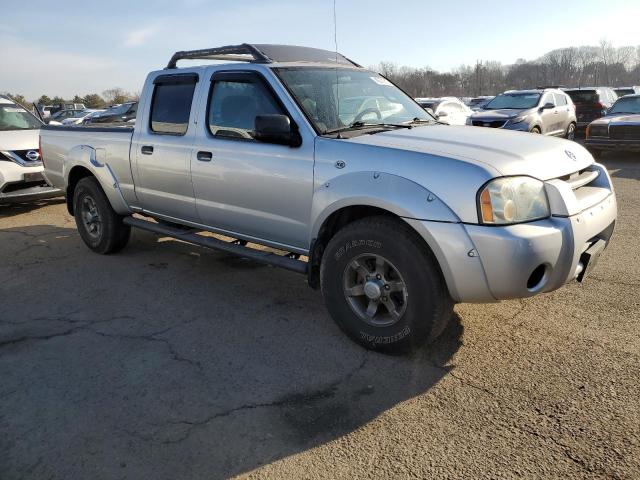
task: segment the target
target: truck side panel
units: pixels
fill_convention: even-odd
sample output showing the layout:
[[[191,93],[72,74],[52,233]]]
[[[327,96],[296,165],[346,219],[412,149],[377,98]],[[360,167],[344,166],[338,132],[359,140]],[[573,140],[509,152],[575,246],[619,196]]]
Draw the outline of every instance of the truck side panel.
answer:
[[[42,154],[45,165],[45,174],[50,183],[66,192],[71,171],[77,167],[85,168],[97,178],[115,210],[122,214],[130,213],[129,207],[138,205],[135,193],[129,158],[131,141],[133,130],[128,128],[115,128],[107,129],[48,127],[41,131],[41,142]]]

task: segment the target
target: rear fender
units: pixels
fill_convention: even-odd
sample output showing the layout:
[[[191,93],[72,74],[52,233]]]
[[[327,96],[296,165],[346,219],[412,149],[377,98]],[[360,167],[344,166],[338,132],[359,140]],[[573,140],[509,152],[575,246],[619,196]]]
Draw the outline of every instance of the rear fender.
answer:
[[[72,148],[67,154],[63,167],[63,173],[65,180],[65,184],[69,186],[69,178],[71,173],[75,167],[83,167],[88,170],[97,179],[115,212],[121,215],[129,215],[133,213],[127,204],[120,189],[119,183],[115,174],[106,161],[106,150],[102,148],[96,148],[86,145],[79,145]]]

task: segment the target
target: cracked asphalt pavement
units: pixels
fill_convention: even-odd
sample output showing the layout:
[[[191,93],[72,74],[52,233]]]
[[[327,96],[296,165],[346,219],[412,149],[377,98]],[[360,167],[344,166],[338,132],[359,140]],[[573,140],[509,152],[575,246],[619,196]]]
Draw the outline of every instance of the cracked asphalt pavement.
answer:
[[[603,160],[613,175],[619,201],[619,217],[614,239],[587,282],[531,299],[484,305],[460,305],[440,340],[410,357],[390,357],[365,351],[348,340],[329,318],[319,293],[308,288],[302,276],[137,231],[125,251],[113,256],[94,255],[83,245],[61,200],[0,207],[0,479],[173,479],[242,477],[270,478],[640,478],[640,337],[640,257],[637,234],[640,223],[640,163],[637,156],[607,156]]]

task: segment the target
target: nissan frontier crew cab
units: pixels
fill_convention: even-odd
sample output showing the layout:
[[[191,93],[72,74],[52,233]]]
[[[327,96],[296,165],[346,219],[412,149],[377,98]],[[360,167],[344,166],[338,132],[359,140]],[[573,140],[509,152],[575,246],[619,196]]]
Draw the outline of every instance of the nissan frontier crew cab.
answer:
[[[585,278],[612,236],[618,208],[608,172],[582,146],[570,141],[510,131],[442,125],[390,81],[334,52],[303,47],[245,44],[233,46],[175,53],[166,68],[147,75],[134,127],[44,127],[40,138],[47,180],[65,191],[69,213],[74,215],[80,235],[89,248],[101,254],[115,253],[128,243],[131,226],[306,274],[311,287],[320,288],[331,316],[350,337],[366,347],[390,353],[404,352],[436,337],[448,323],[455,302],[488,302],[533,296]],[[228,62],[178,68],[181,60],[220,60]]]

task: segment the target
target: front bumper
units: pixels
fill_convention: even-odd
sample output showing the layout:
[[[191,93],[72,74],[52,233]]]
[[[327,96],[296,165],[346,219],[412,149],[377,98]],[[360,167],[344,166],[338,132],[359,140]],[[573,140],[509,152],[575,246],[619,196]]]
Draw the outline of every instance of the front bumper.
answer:
[[[43,166],[35,166],[25,167],[12,162],[0,161],[0,203],[6,203],[25,202],[40,199],[52,198],[64,194],[61,190],[53,187],[48,184],[42,175],[43,170]]]
[[[430,246],[439,262],[452,298],[459,302],[490,302],[498,300],[529,297],[540,293],[552,291],[579,277],[586,267],[587,251],[601,240],[607,243],[612,235],[617,215],[617,204],[609,177],[604,167],[598,166],[602,172],[598,186],[586,187],[584,193],[576,194],[570,189],[560,189],[550,196],[553,214],[550,218],[523,224],[504,226],[490,226],[432,222],[417,220],[407,220],[423,237]],[[549,189],[556,188],[561,180],[550,181]],[[581,200],[590,203],[588,207],[582,209]]]
[[[632,151],[640,151],[640,140],[622,140],[598,138],[587,138],[585,141],[586,146],[598,150]]]

